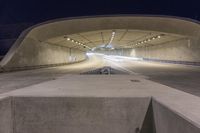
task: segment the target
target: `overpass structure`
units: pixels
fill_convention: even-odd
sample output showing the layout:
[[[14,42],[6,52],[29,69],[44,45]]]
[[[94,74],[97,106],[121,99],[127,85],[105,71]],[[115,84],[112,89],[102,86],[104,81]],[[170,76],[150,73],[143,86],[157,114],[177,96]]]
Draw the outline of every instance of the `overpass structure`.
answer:
[[[13,69],[43,66],[64,64],[83,60],[86,58],[85,53],[92,50],[107,52],[114,54],[138,57],[141,57],[147,59],[167,61],[190,62],[199,64],[200,60],[199,44],[200,40],[200,26],[198,22],[193,21],[180,18],[161,16],[122,16],[109,16],[87,17],[63,19],[50,21],[33,26],[22,33],[0,64],[3,69]]]
[[[200,27],[199,22],[182,18],[163,16],[118,15],[116,16],[105,16],[83,17],[53,20],[33,26],[23,32],[6,55],[2,58],[0,64],[0,83],[0,133],[53,133],[57,132],[82,133],[119,133],[123,132],[128,133],[200,133],[200,97],[199,88],[200,68],[192,65],[200,65]],[[121,75],[89,75],[90,72],[86,72],[103,66],[111,66],[123,73]],[[119,55],[117,56],[104,56],[97,54],[94,56],[87,56],[87,53],[103,53],[109,55]],[[73,73],[79,74],[84,72],[88,75],[70,75]],[[144,59],[141,61],[132,60],[138,58]],[[159,62],[169,62],[173,64],[165,64]],[[191,65],[179,65],[172,63],[187,64]],[[42,67],[47,67],[49,68],[37,69]],[[147,61],[157,61],[155,62],[145,62]],[[16,71],[30,69],[26,71]],[[14,70],[16,72],[6,72]],[[126,57],[117,57],[120,55]],[[100,73],[103,73],[100,68]]]

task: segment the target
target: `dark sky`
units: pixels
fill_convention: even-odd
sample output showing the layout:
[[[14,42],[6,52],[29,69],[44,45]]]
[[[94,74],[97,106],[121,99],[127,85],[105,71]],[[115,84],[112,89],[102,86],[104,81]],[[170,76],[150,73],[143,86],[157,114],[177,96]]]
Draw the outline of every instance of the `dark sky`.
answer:
[[[14,23],[29,22],[33,22],[35,23],[45,21],[51,19],[67,17],[76,16],[98,15],[109,14],[154,14],[169,15],[187,17],[200,20],[200,4],[199,0],[159,0],[161,1],[155,0],[53,0],[55,1],[49,0],[0,0],[0,24]]]

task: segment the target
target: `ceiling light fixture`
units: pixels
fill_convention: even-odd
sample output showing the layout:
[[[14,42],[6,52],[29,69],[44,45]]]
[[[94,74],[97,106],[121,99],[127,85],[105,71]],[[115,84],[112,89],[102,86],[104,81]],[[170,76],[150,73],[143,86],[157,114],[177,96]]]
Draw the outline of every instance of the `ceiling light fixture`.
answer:
[[[68,37],[67,40],[82,46],[85,48],[87,48],[91,50],[91,48],[90,47],[85,45],[80,42],[74,40]],[[66,36],[63,37],[66,38]]]

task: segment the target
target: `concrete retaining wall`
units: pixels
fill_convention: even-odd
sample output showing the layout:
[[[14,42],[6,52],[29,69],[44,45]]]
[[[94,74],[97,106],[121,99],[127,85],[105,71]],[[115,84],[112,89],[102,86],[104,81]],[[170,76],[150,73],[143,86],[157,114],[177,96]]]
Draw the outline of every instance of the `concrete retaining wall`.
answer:
[[[131,132],[135,133],[139,129],[141,128],[150,102],[150,98],[78,98],[56,97],[15,97],[14,99],[2,100],[0,104],[0,132],[3,133],[53,133],[57,132],[82,133],[94,132],[95,133],[119,133],[123,132],[127,133]]]
[[[198,133],[200,132],[200,128],[194,125],[190,122],[185,119],[184,120],[184,116],[181,116],[175,112],[166,107],[157,101],[155,100],[154,99],[152,103],[154,116],[156,131],[156,133]]]
[[[152,46],[135,48],[136,49],[119,49],[108,51],[102,51],[104,52],[99,51],[99,53],[103,53],[109,55],[113,55],[128,56],[142,58],[145,60],[152,61],[157,61],[171,63],[188,64],[195,65],[199,65],[200,63],[200,46],[199,44],[187,39],[181,39],[183,40],[178,40],[161,44]]]
[[[1,66],[5,68],[3,69],[8,69],[24,68],[42,66],[46,65],[44,66],[59,64],[63,64],[81,61],[85,59],[86,57],[85,52],[81,51],[77,49],[72,49],[65,47],[42,42],[37,42],[39,41],[35,40],[29,38],[25,38],[18,48],[17,49],[12,51],[12,49],[16,49],[13,47],[11,48],[11,52],[7,54],[7,61],[5,58],[1,63]],[[16,52],[15,53],[13,57],[9,59],[9,57],[8,55],[12,53],[12,52]]]
[[[184,40],[179,40],[162,44],[153,46],[139,48],[133,49],[130,55],[133,56],[145,58],[152,59],[166,60],[177,61],[183,61],[196,62],[200,62],[200,45],[196,43],[194,43],[187,39],[182,39]]]

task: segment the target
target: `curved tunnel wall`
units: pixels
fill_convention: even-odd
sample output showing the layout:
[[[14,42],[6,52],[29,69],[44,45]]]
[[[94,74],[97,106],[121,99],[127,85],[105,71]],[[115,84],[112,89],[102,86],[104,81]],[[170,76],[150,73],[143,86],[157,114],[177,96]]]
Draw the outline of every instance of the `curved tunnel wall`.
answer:
[[[184,39],[180,40],[179,40],[162,44],[154,46],[144,47],[140,48],[136,48],[136,49],[131,51],[130,55],[133,56],[140,57],[153,60],[161,60],[171,61],[190,62],[199,62],[200,64],[200,44],[198,43],[192,42],[192,40]]]
[[[5,69],[11,69],[16,68],[36,66],[56,64],[70,63],[69,56],[69,48],[44,43],[47,39],[55,37],[83,32],[93,31],[97,30],[116,29],[131,29],[142,30],[155,31],[169,33],[178,34],[186,36],[191,40],[191,49],[186,48],[188,53],[187,57],[192,53],[193,55],[189,58],[180,57],[184,60],[193,61],[199,61],[200,55],[199,56],[200,28],[200,24],[181,19],[167,17],[149,16],[108,16],[106,17],[96,17],[76,18],[57,20],[51,21],[41,24],[35,26],[30,28],[22,33],[22,34],[15,43],[1,62],[0,65]],[[157,46],[146,49],[142,48],[135,49],[135,56],[149,58],[168,59],[172,59],[176,60],[180,58],[173,58],[175,57],[179,57],[179,55],[174,55],[170,53],[173,51],[173,46],[165,45],[170,49],[166,48]],[[76,62],[81,60],[86,59],[85,52],[77,49],[73,49],[70,53],[74,53],[76,57]],[[181,46],[186,46],[185,42],[179,42],[178,44]],[[171,56],[171,57],[163,55],[163,52]],[[184,48],[180,54],[184,53],[185,55]],[[179,47],[174,45],[178,51]],[[130,53],[128,54],[131,56],[134,54]]]

